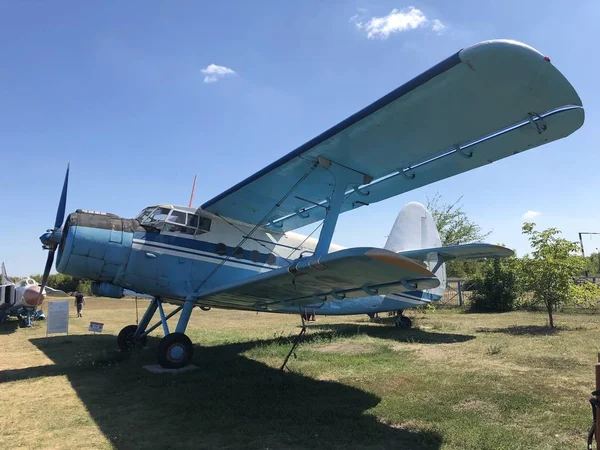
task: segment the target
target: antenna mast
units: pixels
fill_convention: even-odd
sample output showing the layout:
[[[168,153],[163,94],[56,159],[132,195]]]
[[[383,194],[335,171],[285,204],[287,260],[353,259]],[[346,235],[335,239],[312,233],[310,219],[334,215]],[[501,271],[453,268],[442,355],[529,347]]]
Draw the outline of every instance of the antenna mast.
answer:
[[[600,232],[578,232],[581,249],[582,257],[585,258],[585,255],[583,242],[582,235],[586,234],[587,235],[596,235],[600,234]],[[588,277],[588,271],[586,268],[585,272],[585,276]],[[600,262],[600,252],[599,254],[599,264]]]
[[[192,188],[191,195],[189,203],[189,207],[192,207],[193,199],[195,190],[197,175],[195,175],[194,178],[193,186]]]

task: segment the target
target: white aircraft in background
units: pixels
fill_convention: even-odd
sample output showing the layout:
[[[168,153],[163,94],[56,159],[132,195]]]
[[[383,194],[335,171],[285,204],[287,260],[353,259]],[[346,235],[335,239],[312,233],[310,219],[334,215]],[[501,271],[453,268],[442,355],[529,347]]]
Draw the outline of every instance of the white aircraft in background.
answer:
[[[63,291],[46,286],[42,290],[38,283],[33,279],[29,277],[22,279],[16,283],[11,281],[8,276],[3,262],[1,268],[0,301],[0,324],[6,322],[9,317],[16,317],[22,327],[31,327],[31,317],[38,319],[44,319],[45,317],[40,307],[44,300],[47,296],[60,297],[67,297],[68,295]]]

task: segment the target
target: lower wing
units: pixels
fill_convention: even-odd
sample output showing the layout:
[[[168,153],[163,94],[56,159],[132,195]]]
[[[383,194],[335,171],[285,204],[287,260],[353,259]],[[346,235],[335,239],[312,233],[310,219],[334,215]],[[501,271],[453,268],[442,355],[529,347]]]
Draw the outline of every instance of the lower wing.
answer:
[[[271,305],[301,306],[327,301],[425,289],[436,288],[440,283],[436,275],[419,264],[388,250],[373,248],[351,248],[328,254],[320,257],[308,258],[295,262],[290,266],[243,279],[233,283],[201,293],[196,297],[196,301],[203,305],[228,308],[248,308],[269,310]]]

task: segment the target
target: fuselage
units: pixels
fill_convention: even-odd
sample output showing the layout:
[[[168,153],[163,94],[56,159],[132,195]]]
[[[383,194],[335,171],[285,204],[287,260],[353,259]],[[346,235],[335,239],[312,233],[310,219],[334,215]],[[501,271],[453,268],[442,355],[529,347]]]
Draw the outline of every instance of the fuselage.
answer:
[[[80,210],[70,215],[64,227],[56,267],[59,272],[93,280],[93,294],[121,298],[125,289],[158,297],[166,301],[177,303],[202,290],[213,288],[261,273],[288,266],[295,260],[313,253],[318,239],[291,232],[280,233],[262,228],[252,231],[255,227],[192,208],[169,205],[157,205],[145,209],[134,219],[123,219],[114,215]],[[342,315],[398,310],[437,300],[443,295],[443,289],[437,288],[430,292],[418,291],[350,300],[325,302],[302,308],[317,314]],[[269,307],[268,312],[297,313],[300,309],[282,304],[274,304]],[[212,304],[200,301],[200,305],[212,307],[253,310],[246,304]],[[334,252],[345,248],[333,243],[328,251]]]

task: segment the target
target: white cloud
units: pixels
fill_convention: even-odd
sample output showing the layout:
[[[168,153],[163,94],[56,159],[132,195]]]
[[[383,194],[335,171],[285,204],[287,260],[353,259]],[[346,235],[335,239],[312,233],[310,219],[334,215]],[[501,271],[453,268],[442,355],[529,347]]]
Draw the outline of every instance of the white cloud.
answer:
[[[541,214],[540,212],[530,210],[528,211],[522,215],[522,219],[530,220],[535,218]]]
[[[228,75],[233,75],[237,73],[229,68],[224,66],[220,66],[213,64],[209,64],[206,68],[202,69],[202,73],[206,74],[204,79],[204,83],[212,83],[217,81],[221,78]]]
[[[366,32],[369,39],[379,38],[384,39],[388,38],[390,34],[413,30],[419,27],[428,27],[439,34],[446,26],[438,19],[429,20],[422,11],[412,6],[400,10],[394,8],[387,16],[377,17],[373,17],[364,23],[357,14],[349,20],[354,23],[357,28]]]
[[[445,25],[438,19],[434,19],[432,22],[432,30],[437,32],[441,32],[445,27]]]

